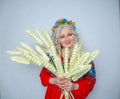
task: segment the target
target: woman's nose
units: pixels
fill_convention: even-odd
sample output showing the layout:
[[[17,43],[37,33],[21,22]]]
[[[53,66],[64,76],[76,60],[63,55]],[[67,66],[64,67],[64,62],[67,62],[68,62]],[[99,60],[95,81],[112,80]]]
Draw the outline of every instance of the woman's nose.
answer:
[[[67,41],[70,39],[67,37],[64,39]]]

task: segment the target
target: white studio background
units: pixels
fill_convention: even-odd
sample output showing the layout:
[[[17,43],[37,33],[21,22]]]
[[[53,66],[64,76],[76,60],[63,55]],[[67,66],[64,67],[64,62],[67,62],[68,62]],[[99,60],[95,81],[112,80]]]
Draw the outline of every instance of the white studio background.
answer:
[[[44,99],[45,89],[41,84],[39,78],[39,74],[41,69],[40,67],[36,67],[32,65],[25,65],[16,63],[10,61],[10,57],[4,53],[8,50],[14,50],[16,46],[20,45],[20,42],[25,42],[31,46],[35,43],[34,40],[29,37],[25,32],[26,29],[34,30],[39,29],[42,31],[47,30],[51,33],[51,28],[54,24],[55,21],[59,18],[66,18],[72,20],[76,22],[76,27],[81,39],[83,40],[85,49],[88,51],[93,51],[97,49],[101,51],[100,55],[94,60],[97,74],[97,82],[92,92],[87,99],[120,99],[120,76],[119,78],[120,72],[120,58],[119,60],[120,52],[120,41],[119,36],[120,38],[119,27],[119,0],[0,0],[0,99]]]

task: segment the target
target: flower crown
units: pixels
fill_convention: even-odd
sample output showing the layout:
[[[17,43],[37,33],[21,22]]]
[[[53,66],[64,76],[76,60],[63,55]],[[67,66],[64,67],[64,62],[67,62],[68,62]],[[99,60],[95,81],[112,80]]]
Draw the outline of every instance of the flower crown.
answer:
[[[52,32],[54,32],[56,28],[60,26],[61,25],[67,24],[68,25],[72,26],[74,31],[76,31],[75,22],[69,21],[67,19],[63,18],[59,19],[55,22],[55,24],[52,28]]]

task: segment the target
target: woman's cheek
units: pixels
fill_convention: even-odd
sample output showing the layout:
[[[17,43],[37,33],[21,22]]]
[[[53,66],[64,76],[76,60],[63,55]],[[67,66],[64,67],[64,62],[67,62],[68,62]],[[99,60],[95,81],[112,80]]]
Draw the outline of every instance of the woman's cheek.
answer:
[[[60,41],[61,46],[64,42],[63,38],[61,41],[60,39]]]

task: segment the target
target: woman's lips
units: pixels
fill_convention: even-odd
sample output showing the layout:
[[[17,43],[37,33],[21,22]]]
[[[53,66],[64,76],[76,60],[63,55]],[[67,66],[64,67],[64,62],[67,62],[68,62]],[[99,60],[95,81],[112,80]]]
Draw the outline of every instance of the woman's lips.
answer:
[[[72,43],[70,42],[65,42],[66,45],[70,45]]]

